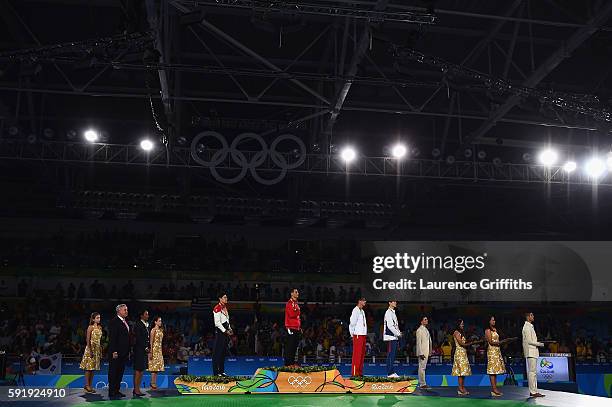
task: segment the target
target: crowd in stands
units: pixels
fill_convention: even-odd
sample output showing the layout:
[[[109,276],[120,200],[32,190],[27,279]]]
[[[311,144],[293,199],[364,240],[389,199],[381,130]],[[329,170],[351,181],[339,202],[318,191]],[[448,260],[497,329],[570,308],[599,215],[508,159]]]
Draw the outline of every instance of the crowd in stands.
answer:
[[[185,284],[163,283],[159,289],[154,289],[151,283],[139,290],[132,280],[127,280],[122,286],[102,282],[96,279],[89,284],[71,282],[66,285],[59,280],[50,290],[34,289],[27,280],[22,278],[17,284],[16,289],[10,289],[4,280],[0,280],[0,297],[20,297],[48,295],[67,300],[94,299],[107,299],[130,300],[140,299],[155,300],[191,300],[195,298],[201,298],[214,299],[218,292],[222,290],[234,301],[286,301],[285,293],[289,291],[288,284],[281,287],[277,284],[274,288],[270,283],[233,283],[227,282],[214,284],[201,281],[197,284],[192,282]],[[341,284],[337,287],[324,286],[300,285],[303,297],[317,303],[344,303],[351,302],[360,295],[360,289],[352,286],[344,288]]]

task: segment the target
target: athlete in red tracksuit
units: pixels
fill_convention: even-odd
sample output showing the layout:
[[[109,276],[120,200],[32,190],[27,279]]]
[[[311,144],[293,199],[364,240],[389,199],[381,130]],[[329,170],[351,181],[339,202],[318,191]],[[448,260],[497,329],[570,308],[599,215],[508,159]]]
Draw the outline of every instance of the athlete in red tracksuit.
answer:
[[[294,288],[291,292],[291,296],[286,304],[285,313],[285,327],[287,331],[287,336],[285,348],[284,365],[287,366],[296,365],[297,353],[298,345],[301,338],[301,331],[300,308],[298,303],[299,293],[298,289]]]

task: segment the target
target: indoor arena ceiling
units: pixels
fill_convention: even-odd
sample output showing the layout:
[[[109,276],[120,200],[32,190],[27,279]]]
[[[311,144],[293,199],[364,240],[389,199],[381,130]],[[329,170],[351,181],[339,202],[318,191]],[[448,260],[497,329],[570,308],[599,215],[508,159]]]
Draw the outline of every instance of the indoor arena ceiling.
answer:
[[[161,168],[147,170],[147,181],[123,168],[97,167],[95,176],[88,170],[52,175],[64,190],[124,190],[168,187],[178,193],[209,187],[230,195],[260,195],[263,187],[247,174],[242,182],[226,185],[207,174],[189,175],[189,167],[173,164],[175,149],[188,149],[197,133],[212,129],[229,140],[244,132],[256,133],[267,143],[288,132],[302,141],[307,154],[336,154],[343,145],[354,145],[362,156],[385,157],[391,144],[400,140],[408,146],[412,158],[428,161],[434,167],[420,166],[407,176],[414,180],[502,181],[495,185],[562,183],[566,179],[501,165],[507,163],[529,165],[542,147],[552,145],[564,156],[578,159],[595,151],[610,152],[612,120],[612,2],[551,0],[392,1],[312,0],[307,1],[211,0],[89,0],[0,0],[0,111],[2,140],[20,139],[27,148],[0,148],[5,168],[20,168],[7,175],[16,177],[34,162],[38,169],[58,168],[50,161],[78,162],[81,153],[46,147],[51,144],[75,141],[89,127],[99,130],[104,143],[119,145],[118,151],[106,147],[87,159],[111,163],[115,160],[138,164],[138,157],[130,161],[130,148],[147,134],[166,147],[155,157]],[[292,173],[271,193],[297,200],[328,195],[339,200],[402,201],[413,188],[390,180],[388,189],[374,177],[355,177],[349,182],[340,169],[306,160],[305,169]],[[476,160],[490,166],[473,166],[473,172],[441,170],[437,164]],[[43,165],[39,162],[45,153],[56,157]],[[325,177],[295,181],[308,173]],[[369,171],[390,171],[373,163]],[[296,148],[296,158],[305,153]],[[174,171],[164,171],[164,163]]]
[[[45,127],[60,133],[93,124],[105,129],[113,142],[127,143],[141,131],[153,131],[156,127],[147,96],[151,95],[159,124],[173,140],[189,139],[202,129],[212,127],[232,133],[239,129],[269,134],[287,129],[303,138],[310,148],[352,141],[370,155],[380,155],[384,146],[399,136],[428,155],[437,146],[443,157],[471,144],[538,148],[544,142],[584,146],[609,143],[612,54],[612,4],[604,1],[359,1],[281,1],[195,0],[139,1],[2,0],[0,106],[5,128],[17,120],[26,132],[41,135]],[[146,38],[119,37],[125,33],[145,32],[160,53],[147,51]],[[527,93],[514,93],[519,86],[528,89]],[[472,78],[474,71],[484,74],[481,78]],[[448,62],[452,70],[439,65]],[[94,41],[107,38],[108,44]]]

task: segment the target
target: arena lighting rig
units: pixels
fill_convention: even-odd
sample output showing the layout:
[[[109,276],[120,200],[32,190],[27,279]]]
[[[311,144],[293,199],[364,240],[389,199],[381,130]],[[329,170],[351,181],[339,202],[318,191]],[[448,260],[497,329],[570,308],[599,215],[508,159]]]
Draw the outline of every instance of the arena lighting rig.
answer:
[[[224,7],[251,10],[255,13],[276,14],[283,14],[288,15],[305,14],[349,18],[365,20],[375,22],[389,21],[413,24],[424,24],[428,25],[435,24],[437,18],[433,11],[424,12],[389,10],[391,11],[376,10],[363,4],[325,0],[297,1],[276,0],[172,0],[176,3],[192,6],[207,6]]]
[[[612,113],[608,110],[590,106],[594,104],[601,104],[599,99],[596,95],[582,94],[572,94],[542,90],[513,84],[509,81],[496,77],[450,62],[438,57],[425,54],[415,49],[408,47],[401,47],[392,43],[391,50],[395,58],[401,61],[412,61],[438,68],[445,75],[452,75],[479,82],[486,87],[501,93],[528,98],[535,98],[542,104],[557,107],[567,111],[589,116],[599,121],[612,122]]]
[[[32,144],[23,138],[0,138],[0,160],[12,160],[65,163],[99,164],[138,167],[138,166],[191,169],[209,171],[219,183],[234,184],[248,177],[264,185],[273,185],[283,181],[287,173],[328,176],[332,174],[355,176],[379,176],[386,177],[496,183],[538,183],[568,185],[596,185],[600,187],[612,187],[612,159],[608,160],[596,155],[586,159],[577,172],[578,165],[574,160],[550,166],[526,163],[522,164],[503,162],[499,159],[487,162],[475,159],[467,161],[417,158],[414,153],[405,155],[403,159],[395,158],[391,152],[383,156],[368,156],[361,154],[355,149],[344,158],[353,158],[349,163],[341,156],[343,149],[331,154],[273,150],[249,151],[239,148],[235,151],[228,146],[224,149],[204,149],[200,152],[192,150],[192,146],[174,146],[168,149],[156,148],[152,141],[149,150],[144,150],[139,143],[127,144],[112,144],[86,141],[83,134],[82,142],[72,141],[38,140]],[[238,159],[231,159],[231,150]],[[274,159],[267,159],[271,152]]]
[[[612,171],[612,152],[609,152],[605,164],[598,156],[594,156],[588,159],[584,166],[585,171],[588,176],[596,179],[600,177],[607,169]],[[538,155],[539,163],[546,168],[551,168],[556,164],[559,158],[559,154],[555,149],[549,148],[544,148]],[[388,158],[392,158],[399,161],[410,158],[408,147],[403,143],[397,143],[384,149],[388,152]],[[348,145],[341,148],[338,155],[347,165],[354,161],[359,155],[358,151],[352,145]],[[96,143],[99,138],[97,130],[89,129],[84,132],[84,139],[90,143]],[[578,166],[576,162],[572,160],[568,160],[560,167],[568,174],[576,170]],[[140,148],[145,151],[151,151],[156,144],[150,139],[146,138],[140,141]],[[450,163],[446,160],[447,164],[454,164],[454,160]]]
[[[74,62],[83,57],[99,57],[108,54],[112,54],[112,51],[118,49],[125,49],[136,52],[142,51],[150,47],[153,42],[153,36],[151,32],[136,33],[124,34],[108,37],[63,43],[24,49],[0,52],[0,61],[19,62],[25,62],[34,63],[38,61],[67,62]]]

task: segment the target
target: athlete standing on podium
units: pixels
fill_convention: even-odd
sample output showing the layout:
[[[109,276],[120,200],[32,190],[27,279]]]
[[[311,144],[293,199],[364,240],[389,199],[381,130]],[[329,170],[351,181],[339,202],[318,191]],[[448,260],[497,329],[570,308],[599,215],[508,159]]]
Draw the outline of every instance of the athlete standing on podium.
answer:
[[[353,340],[352,365],[351,374],[353,376],[363,376],[363,367],[366,348],[367,329],[367,325],[365,313],[363,309],[366,303],[366,299],[362,297],[358,301],[352,312],[350,319],[349,330],[351,336]]]
[[[226,292],[221,292],[218,297],[219,301],[217,305],[213,309],[213,316],[215,328],[215,337],[212,361],[213,375],[218,376],[226,376],[224,367],[225,357],[230,337],[233,333],[229,320],[229,314],[227,308],[228,298]]]
[[[293,288],[290,294],[290,299],[287,301],[285,311],[285,326],[287,333],[285,348],[284,363],[285,366],[291,366],[300,364],[296,362],[297,357],[296,356],[301,336],[301,331],[300,308],[298,303],[299,293],[298,288]]]
[[[383,340],[387,345],[387,358],[386,362],[387,366],[387,373],[388,377],[395,378],[399,377],[395,370],[394,364],[398,346],[399,340],[403,335],[399,328],[398,320],[396,314],[397,301],[393,300],[388,302],[389,306],[384,316],[384,324]]]

